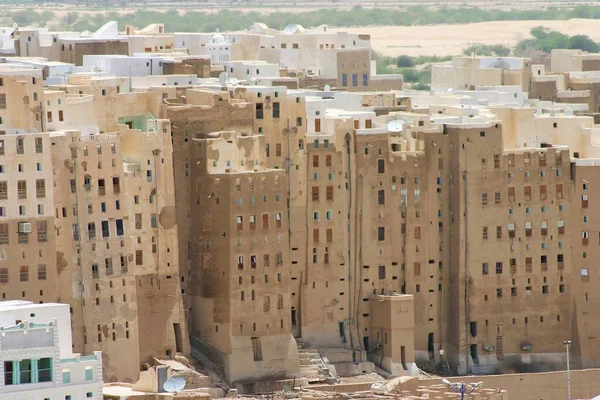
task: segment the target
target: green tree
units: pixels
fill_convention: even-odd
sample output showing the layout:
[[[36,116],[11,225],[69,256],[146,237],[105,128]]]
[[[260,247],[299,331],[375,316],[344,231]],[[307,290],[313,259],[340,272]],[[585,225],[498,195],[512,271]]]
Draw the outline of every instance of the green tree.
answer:
[[[31,19],[27,12],[23,11],[18,11],[14,13],[13,12],[12,18],[13,22],[17,24],[19,26],[23,26],[31,24]]]
[[[577,35],[571,36],[568,40],[568,49],[580,49],[592,53],[597,53],[600,49],[598,44],[585,35]]]
[[[414,66],[415,65],[414,60],[413,58],[407,55],[401,55],[397,58],[396,63],[397,67],[402,68],[409,68]]]

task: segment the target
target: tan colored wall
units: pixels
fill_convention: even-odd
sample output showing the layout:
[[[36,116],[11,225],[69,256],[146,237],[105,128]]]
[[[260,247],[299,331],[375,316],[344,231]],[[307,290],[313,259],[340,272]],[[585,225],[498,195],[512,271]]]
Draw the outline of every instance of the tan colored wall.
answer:
[[[408,295],[402,296],[394,296],[372,295],[370,299],[370,349],[372,353],[371,360],[383,367],[397,376],[409,372],[409,364],[414,363],[414,310],[413,297]]]
[[[336,87],[342,90],[351,91],[355,91],[370,90],[370,49],[362,49],[360,50],[340,50],[336,52],[337,58],[337,76]],[[353,74],[357,74],[357,85],[353,86]],[[347,85],[343,86],[343,76],[347,75]],[[367,84],[365,87],[363,75],[367,76]]]
[[[163,61],[163,75],[174,75],[178,74],[187,75],[192,74],[196,75],[200,78],[206,78],[210,77],[210,68],[211,64],[210,59],[204,58],[198,58],[194,59],[187,59],[171,61]]]
[[[455,378],[447,378],[453,382],[459,382],[463,381],[468,383],[483,382],[485,388],[499,388],[508,392],[510,398],[528,400],[548,400],[566,398],[567,394],[567,382],[566,371],[554,372],[528,374],[519,374],[491,375]],[[590,370],[571,371],[571,398],[594,398],[598,393],[598,386],[594,383],[600,378],[600,370],[594,369]],[[423,386],[440,383],[440,379],[423,379],[418,382]]]
[[[70,304],[73,311],[71,315],[74,350],[84,354],[96,349],[103,351],[103,372],[106,381],[116,381],[135,382],[139,370],[138,325],[136,295],[136,283],[133,273],[133,220],[128,213],[130,203],[123,168],[121,147],[118,134],[98,135],[93,139],[80,136],[78,132],[53,136],[53,161],[56,177],[57,208],[66,210],[57,217],[57,268],[59,275],[60,301]],[[116,219],[122,220],[124,225],[124,235],[116,235]],[[102,221],[108,221],[109,237],[103,237]],[[119,177],[120,191],[114,191],[112,179]],[[99,190],[99,179],[105,179],[105,192]],[[73,233],[73,225],[79,225],[79,240]],[[90,235],[89,223],[95,224],[95,237]],[[91,182],[88,190],[85,185],[86,175]],[[112,263],[112,269],[107,268],[107,259]],[[71,189],[71,179],[74,179],[74,190]],[[103,153],[98,155],[98,145]],[[69,148],[69,144],[73,145],[73,153]]]
[[[581,367],[588,368],[595,367],[598,362],[598,340],[595,333],[600,326],[595,314],[600,301],[596,289],[599,284],[598,260],[600,256],[598,234],[595,229],[598,219],[595,206],[600,198],[600,193],[598,189],[597,167],[591,166],[577,166],[574,170],[572,190],[572,242],[573,250],[571,288],[571,294],[574,304],[573,349],[574,359]],[[589,239],[587,243],[582,237],[583,232],[589,232]],[[588,269],[589,276],[582,275],[583,269]],[[588,203],[586,208],[583,196],[588,196]]]
[[[1,136],[2,150],[0,161],[4,171],[0,181],[7,186],[6,199],[0,200],[4,218],[2,218],[3,236],[0,246],[0,268],[7,273],[6,282],[0,283],[1,298],[5,300],[12,299],[24,299],[40,302],[54,301],[59,294],[57,287],[57,271],[54,259],[55,244],[57,237],[54,227],[55,201],[52,185],[53,180],[51,158],[51,147],[48,133],[44,134],[10,135]],[[31,233],[19,233],[19,223],[31,223]],[[18,195],[18,181],[26,182],[25,199]],[[45,192],[38,192],[35,185],[39,181],[44,181]],[[17,153],[17,143],[18,139],[23,140],[23,154]],[[36,140],[41,140],[42,148],[36,149]],[[24,207],[22,216],[19,207]],[[45,232],[40,224],[45,224]]]
[[[59,40],[58,44],[61,50],[60,57],[58,61],[70,63],[80,66],[83,64],[83,55],[111,55],[115,54],[120,55],[129,55],[129,45],[127,40],[101,40],[96,42],[90,41],[80,41]]]
[[[0,88],[0,95],[5,95],[6,103],[5,107],[0,109],[0,131],[4,131],[8,128],[27,130],[36,130],[40,132],[47,127],[42,127],[42,112],[41,108],[44,101],[44,91],[41,71],[32,71],[25,72],[21,75],[4,75],[0,73],[0,77],[2,81]]]
[[[170,134],[168,121],[157,121],[158,129],[151,133],[125,129],[119,133],[80,137],[78,133],[53,134],[53,157],[57,195],[57,267],[60,292],[59,301],[70,303],[72,308],[73,341],[76,351],[84,353],[94,350],[103,350],[105,381],[136,382],[140,366],[152,356],[171,358],[177,350],[185,354],[189,353],[185,321],[180,301],[176,228],[173,208],[174,198],[170,152]],[[176,345],[173,323],[179,323],[182,330],[180,344]],[[103,237],[101,221],[108,221],[109,237]],[[88,223],[95,223],[96,237],[89,236]],[[73,236],[73,225],[79,225],[80,241]],[[157,227],[151,227],[151,214],[157,214]],[[123,233],[116,231],[116,220],[123,222]],[[85,189],[86,175],[91,181],[90,189]],[[99,179],[105,179],[105,190],[101,190]],[[140,214],[142,225],[136,225],[136,214]],[[115,178],[119,178],[119,187],[112,186]],[[161,153],[154,155],[152,150],[161,147]],[[75,179],[72,192],[70,179]],[[152,177],[148,180],[147,171],[151,171]],[[73,146],[73,154],[69,148],[69,143]],[[138,262],[138,251],[142,255]]]
[[[193,182],[191,178],[191,173],[195,157],[192,146],[193,138],[203,137],[209,133],[226,129],[251,132],[252,128],[253,108],[248,104],[237,105],[213,99],[214,96],[222,98],[218,95],[203,96],[203,92],[199,92],[195,103],[192,89],[188,91],[188,105],[183,107],[176,105],[164,107],[163,115],[172,122],[174,173],[174,178],[179,249],[179,263],[181,276],[185,277],[182,287],[182,296],[184,304],[184,308],[188,313],[190,307],[188,282],[190,278],[190,269],[193,264],[199,263],[198,259],[192,257],[191,249],[192,243],[191,231],[192,225],[191,217]],[[187,316],[189,325],[193,324]]]
[[[97,122],[100,132],[113,132],[118,130],[118,118],[125,116],[151,114],[157,117],[161,116],[161,107],[163,96],[175,91],[175,88],[159,87],[140,92],[128,92],[125,78],[101,78],[97,79],[92,76],[84,76],[82,77],[70,77],[66,85],[54,87],[52,89],[63,90],[72,95],[93,95],[93,106],[96,118],[92,121]]]
[[[466,355],[468,346],[476,344],[480,364],[530,364],[534,359],[539,363],[562,363],[562,343],[556,340],[562,332],[570,330],[570,302],[566,290],[558,290],[568,282],[570,275],[569,265],[556,263],[559,253],[566,260],[571,257],[569,228],[566,224],[566,234],[558,233],[557,220],[563,220],[568,224],[570,212],[568,207],[563,210],[552,204],[562,204],[563,199],[568,198],[569,182],[567,152],[558,160],[554,149],[545,149],[546,165],[541,164],[539,155],[542,151],[502,154],[501,127],[492,125],[461,132],[450,130],[449,136],[455,138],[454,147],[462,150],[452,159],[454,176],[467,177],[460,180],[459,201],[450,211],[455,215],[460,215],[460,225],[456,226],[450,246],[452,260],[451,273],[460,274],[456,295],[467,292],[468,304],[453,305],[449,310],[466,310],[459,314],[460,323],[451,329],[450,338],[460,341],[462,350],[458,350],[465,365],[479,364]],[[533,356],[520,349],[525,342],[533,345]],[[547,221],[547,236],[541,234],[540,221]],[[509,237],[508,224],[515,223],[515,237]],[[531,188],[531,200],[524,198],[524,187]],[[557,183],[563,186],[563,197],[559,198],[556,191]],[[515,188],[515,198],[511,201],[506,191]],[[476,335],[471,332],[470,322],[478,323]],[[525,226],[528,221],[532,225],[531,236],[526,233]],[[483,350],[483,345],[494,345],[493,353]],[[543,311],[532,312],[538,303],[544,304]],[[548,245],[551,237],[560,242],[559,246]],[[544,199],[539,193],[543,184],[547,193]],[[496,181],[503,181],[505,190],[499,190]],[[502,262],[502,272],[496,273],[497,262]],[[498,169],[494,164],[494,153],[499,157]],[[484,206],[482,196],[488,194],[488,203]],[[531,257],[531,268],[525,265],[527,257]],[[483,263],[488,263],[488,273],[483,272]],[[546,257],[546,266],[540,265],[542,256]],[[495,235],[499,226],[501,230],[501,239]],[[496,205],[496,191],[501,201]],[[488,231],[486,240],[483,231],[486,226]],[[479,225],[471,221],[483,221]],[[463,242],[468,237],[468,245]]]
[[[265,168],[259,156],[264,146],[263,136],[243,136],[230,132],[223,132],[212,138],[194,139],[195,167],[192,171],[192,197],[199,206],[192,209],[192,220],[198,222],[192,225],[191,236],[192,241],[191,250],[192,258],[200,261],[190,269],[191,276],[192,334],[224,354],[229,361],[225,372],[229,382],[258,380],[267,378],[280,379],[296,376],[299,370],[298,355],[287,312],[290,306],[289,274],[283,265],[289,265],[289,244],[287,232],[285,177],[284,171]],[[253,351],[252,340],[260,341],[261,351]]]
[[[556,101],[557,92],[556,81],[538,81],[534,79],[532,83],[532,88],[530,92],[530,97],[534,99],[544,100],[549,101]]]
[[[599,71],[600,69],[600,59],[582,59],[581,64],[582,62],[581,71]]]

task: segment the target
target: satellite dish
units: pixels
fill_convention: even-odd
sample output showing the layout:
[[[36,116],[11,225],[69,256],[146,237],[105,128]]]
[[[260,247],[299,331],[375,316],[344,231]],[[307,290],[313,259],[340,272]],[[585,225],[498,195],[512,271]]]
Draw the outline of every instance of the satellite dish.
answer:
[[[18,27],[17,23],[13,23],[12,28],[14,29],[18,29]]]
[[[297,26],[297,24],[289,24],[284,28],[283,33],[286,35],[292,35],[296,33],[298,29]]]
[[[389,132],[402,132],[403,128],[404,121],[402,120],[393,120],[389,122],[388,121],[387,127]]]
[[[330,85],[325,85],[324,87],[324,91],[328,91],[327,92],[331,90],[331,89]]]
[[[450,93],[454,90],[452,88],[448,88],[446,91],[448,93]]]
[[[221,72],[219,76],[219,81],[224,87],[226,84],[226,82],[228,78],[228,73],[226,72]]]
[[[169,379],[163,384],[163,389],[167,392],[171,393],[178,392],[184,389],[185,388],[186,382],[184,378],[182,377],[173,377]]]
[[[238,85],[241,82],[236,78],[231,78],[230,80],[229,78],[229,83],[234,86]]]

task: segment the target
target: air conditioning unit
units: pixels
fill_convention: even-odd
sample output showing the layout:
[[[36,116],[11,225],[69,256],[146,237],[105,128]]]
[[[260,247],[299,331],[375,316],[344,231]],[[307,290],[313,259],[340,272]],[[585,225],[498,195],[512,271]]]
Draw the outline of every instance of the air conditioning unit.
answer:
[[[24,222],[20,222],[18,225],[18,232],[21,233],[31,233],[32,231],[31,223]]]

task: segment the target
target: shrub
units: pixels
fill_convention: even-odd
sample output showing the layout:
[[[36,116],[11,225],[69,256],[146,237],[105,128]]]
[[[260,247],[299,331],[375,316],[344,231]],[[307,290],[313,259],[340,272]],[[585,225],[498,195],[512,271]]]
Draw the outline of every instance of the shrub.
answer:
[[[397,67],[402,68],[408,68],[412,67],[416,64],[415,63],[413,58],[407,55],[402,55],[397,58],[396,63]]]

